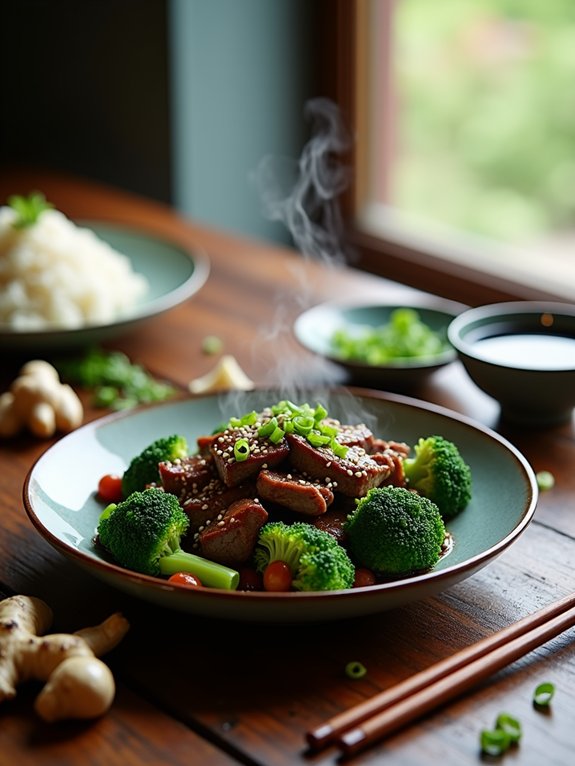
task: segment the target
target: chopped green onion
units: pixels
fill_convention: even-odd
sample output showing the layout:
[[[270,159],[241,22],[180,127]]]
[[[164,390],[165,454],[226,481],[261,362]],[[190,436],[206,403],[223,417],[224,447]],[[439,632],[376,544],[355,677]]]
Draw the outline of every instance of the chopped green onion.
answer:
[[[255,411],[251,411],[243,416],[240,421],[240,425],[244,426],[245,425],[254,425],[257,421],[258,415]]]
[[[543,470],[545,471],[539,471],[536,475],[536,479],[538,488],[542,491],[546,491],[552,489],[555,483],[554,475],[551,472]]]
[[[310,433],[315,424],[315,420],[310,417],[300,416],[296,416],[292,421],[294,429],[294,432],[300,435],[306,435]]]
[[[258,427],[257,436],[263,438],[268,438],[272,443],[277,444],[283,439],[286,433],[295,433],[305,438],[312,446],[330,448],[339,457],[344,459],[349,448],[337,442],[336,438],[340,430],[335,423],[323,423],[328,414],[326,408],[318,403],[314,409],[307,402],[300,406],[288,400],[282,400],[266,409],[272,413],[271,417],[264,418],[264,422]],[[253,411],[239,418],[235,417],[230,418],[227,427],[233,429],[257,424],[259,416]]]
[[[503,729],[493,729],[491,730],[482,730],[480,736],[480,743],[482,752],[491,756],[498,756],[507,751],[511,743],[510,735]]]
[[[496,729],[502,730],[508,734],[511,743],[517,743],[521,739],[522,731],[521,723],[514,717],[507,713],[500,713],[496,720]]]
[[[333,352],[339,359],[354,360],[373,365],[387,364],[391,361],[400,359],[433,357],[446,352],[450,347],[444,330],[434,329],[423,321],[418,311],[406,307],[396,309],[390,313],[388,321],[380,326],[362,325],[340,327],[333,332],[330,341]]]
[[[553,683],[549,682],[545,682],[538,685],[534,691],[533,702],[537,707],[545,707],[549,705],[555,693],[555,687]]]
[[[315,422],[319,422],[327,417],[328,413],[324,406],[318,403],[316,407],[313,415]]]
[[[321,434],[315,431],[311,431],[306,437],[310,444],[315,447],[327,446],[330,444],[331,440],[329,436]]]
[[[255,411],[251,411],[251,412],[244,414],[241,418],[235,417],[230,418],[229,423],[229,427],[234,428],[239,428],[243,426],[256,424],[258,416]]]
[[[250,448],[248,440],[245,438],[237,439],[234,445],[234,456],[237,462],[241,462],[246,460],[249,456],[250,452]]]
[[[278,426],[277,426],[268,438],[274,444],[278,444],[283,438],[286,432]]]
[[[345,672],[348,677],[356,680],[361,678],[365,676],[367,672],[366,668],[361,662],[357,661],[352,661],[347,663],[345,667]]]
[[[202,350],[204,354],[210,355],[214,355],[218,353],[222,350],[223,346],[223,342],[219,337],[212,335],[208,335],[203,339],[202,344]]]
[[[330,446],[332,450],[336,456],[342,459],[346,457],[348,449],[348,447],[339,443],[335,438],[332,438],[330,442]]]
[[[277,418],[273,416],[261,426],[258,430],[258,436],[263,437],[267,437],[271,435],[274,431],[278,425]]]
[[[331,437],[335,437],[339,433],[339,429],[334,426],[330,426],[320,423],[316,427],[322,435],[327,435]]]

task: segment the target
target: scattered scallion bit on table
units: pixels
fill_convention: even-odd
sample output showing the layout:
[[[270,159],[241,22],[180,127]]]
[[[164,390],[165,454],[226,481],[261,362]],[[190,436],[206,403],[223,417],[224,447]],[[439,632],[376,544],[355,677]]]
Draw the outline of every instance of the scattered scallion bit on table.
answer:
[[[480,734],[480,742],[481,750],[484,754],[495,757],[500,756],[509,749],[511,742],[510,736],[504,729],[483,729]]]
[[[337,357],[345,360],[362,362],[371,365],[381,365],[395,360],[434,357],[451,348],[444,333],[438,332],[423,322],[417,310],[409,308],[398,308],[391,312],[389,320],[386,324],[374,327],[364,326],[353,329],[343,327],[335,330],[331,337],[332,350]]]
[[[119,351],[108,351],[92,347],[82,358],[66,359],[56,364],[62,377],[71,383],[93,390],[93,406],[118,410],[130,409],[138,405],[162,401],[172,398],[177,390],[168,383],[156,379],[141,366],[131,362],[127,355]]]
[[[218,337],[214,335],[209,335],[204,337],[201,348],[203,353],[207,355],[215,355],[221,352],[223,348],[223,341]]]
[[[37,192],[33,192],[26,197],[19,195],[13,195],[8,198],[8,206],[12,208],[17,215],[12,225],[17,229],[21,229],[29,227],[35,224],[42,212],[54,207],[51,203],[47,202],[44,194]]]
[[[362,679],[367,673],[367,669],[361,662],[357,661],[351,661],[346,664],[345,668],[345,672],[348,677],[354,680]]]
[[[547,491],[553,488],[555,483],[554,475],[551,472],[544,470],[537,472],[536,477],[537,485],[540,491]]]
[[[549,682],[544,682],[539,684],[534,691],[533,698],[533,702],[536,707],[543,708],[548,707],[555,693],[555,687],[553,683]]]
[[[522,734],[522,728],[519,720],[507,713],[503,712],[497,716],[495,727],[498,730],[502,730],[506,732],[510,739],[510,743],[517,743],[520,741]]]

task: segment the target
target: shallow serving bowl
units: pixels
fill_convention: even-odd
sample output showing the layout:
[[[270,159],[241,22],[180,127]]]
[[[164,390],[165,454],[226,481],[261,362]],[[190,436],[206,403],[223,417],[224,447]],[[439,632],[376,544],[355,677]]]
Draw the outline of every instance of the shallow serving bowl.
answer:
[[[476,385],[500,403],[502,418],[518,424],[532,426],[547,426],[570,421],[575,403],[575,305],[553,302],[520,301],[487,305],[467,310],[454,319],[448,330],[448,336],[467,372]]]
[[[419,319],[447,341],[447,329],[453,318],[467,307],[455,302],[430,297],[415,303],[365,303],[346,301],[332,301],[318,305],[303,312],[294,323],[294,335],[301,345],[320,357],[337,366],[343,374],[341,382],[400,392],[409,391],[417,387],[432,373],[456,359],[456,351],[449,345],[439,354],[427,357],[394,359],[384,364],[374,365],[338,356],[332,345],[333,334],[338,330],[346,330],[353,335],[365,328],[375,328],[387,324],[393,311],[402,308],[411,308],[418,312]]]
[[[184,589],[160,578],[137,574],[113,563],[93,541],[103,506],[96,493],[99,478],[107,473],[121,473],[134,455],[163,434],[182,433],[192,448],[197,437],[213,431],[215,426],[231,416],[268,406],[282,398],[282,391],[256,391],[219,397],[213,395],[159,405],[97,419],[59,440],[40,457],[26,479],[23,499],[32,524],[48,542],[76,564],[113,587],[158,606],[228,620],[285,623],[334,620],[375,613],[432,595],[475,573],[508,548],[528,526],[537,505],[537,488],[534,473],[524,457],[500,435],[448,410],[404,396],[363,389],[313,390],[301,391],[297,401],[322,402],[333,416],[350,423],[366,422],[376,435],[415,444],[421,435],[440,434],[456,443],[472,471],[473,493],[470,505],[447,525],[454,543],[450,551],[432,570],[372,586],[332,592],[298,593],[240,592],[206,588]]]
[[[0,324],[0,349],[20,352],[29,351],[76,348],[106,341],[130,331],[140,324],[175,307],[195,294],[204,284],[209,276],[210,262],[207,254],[197,250],[192,251],[155,233],[121,224],[98,221],[81,221],[81,225],[91,229],[102,239],[128,258],[134,271],[146,277],[149,287],[147,294],[128,312],[112,322],[99,325],[87,325],[76,328],[51,328],[39,330],[22,331]]]

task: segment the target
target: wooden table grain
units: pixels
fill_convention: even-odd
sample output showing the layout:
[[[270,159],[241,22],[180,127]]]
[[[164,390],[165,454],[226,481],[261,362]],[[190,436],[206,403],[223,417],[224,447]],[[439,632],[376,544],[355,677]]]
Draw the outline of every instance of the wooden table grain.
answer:
[[[306,753],[304,733],[329,717],[575,589],[575,443],[573,423],[540,431],[509,427],[498,420],[498,407],[469,381],[458,362],[441,370],[411,395],[447,407],[495,429],[521,450],[536,471],[551,470],[556,478],[555,488],[541,494],[534,520],[517,542],[485,569],[439,595],[383,614],[321,625],[255,625],[205,619],[160,609],[118,592],[75,567],[47,544],[30,525],[22,504],[22,485],[33,463],[51,443],[24,436],[0,443],[0,591],[38,595],[54,609],[56,630],[73,630],[99,621],[119,609],[130,619],[131,632],[107,658],[119,687],[112,709],[102,719],[88,723],[43,724],[32,713],[35,684],[22,686],[16,699],[0,708],[0,765],[135,764],[243,764],[269,766],[338,763],[334,748],[313,756]],[[288,376],[302,384],[322,381],[333,372],[318,366],[291,338],[291,322],[304,307],[341,293],[400,300],[413,294],[408,288],[346,268],[309,260],[290,250],[218,231],[185,219],[163,205],[94,183],[46,172],[16,171],[0,174],[0,198],[39,189],[71,218],[115,221],[137,226],[209,255],[211,276],[199,293],[179,306],[110,343],[158,375],[182,387],[211,368],[215,359],[202,353],[201,343],[206,334],[217,334],[256,384],[274,384]],[[515,764],[569,766],[575,746],[575,662],[572,629],[465,695],[354,758],[357,764],[389,763],[398,766],[464,766],[481,762],[479,735],[504,710],[522,720],[523,738],[518,748],[504,757]],[[0,380],[4,391],[24,361],[42,352],[2,353]],[[542,681],[553,681],[557,689],[550,711],[545,715],[532,705],[532,690]],[[342,669],[351,658],[363,661],[369,672],[360,680],[349,680]],[[86,420],[101,416],[81,391],[86,407]]]

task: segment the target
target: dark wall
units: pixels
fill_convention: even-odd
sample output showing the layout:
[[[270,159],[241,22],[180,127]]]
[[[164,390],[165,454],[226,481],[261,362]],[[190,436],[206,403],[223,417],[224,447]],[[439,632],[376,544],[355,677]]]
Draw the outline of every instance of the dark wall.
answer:
[[[0,70],[2,74],[2,94],[0,104],[0,165],[31,164],[55,168],[103,181],[167,202],[171,202],[168,34],[167,0],[11,0],[2,3],[0,14]]]

